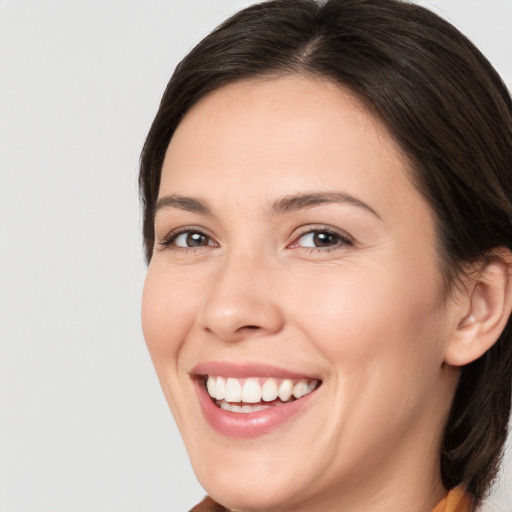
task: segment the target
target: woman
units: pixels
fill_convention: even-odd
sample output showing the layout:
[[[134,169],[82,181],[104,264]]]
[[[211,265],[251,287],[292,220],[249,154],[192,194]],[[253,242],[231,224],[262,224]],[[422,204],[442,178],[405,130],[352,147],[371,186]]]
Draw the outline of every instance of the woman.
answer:
[[[494,477],[505,439],[510,408],[512,365],[510,269],[512,262],[512,103],[505,86],[485,58],[455,28],[420,6],[393,0],[276,0],[243,9],[206,38],[180,63],[167,88],[142,153],[140,181],[144,212],[144,240],[149,264],[142,311],[144,333],[161,385],[185,442],[198,479],[211,497],[195,510],[284,511],[476,511]]]

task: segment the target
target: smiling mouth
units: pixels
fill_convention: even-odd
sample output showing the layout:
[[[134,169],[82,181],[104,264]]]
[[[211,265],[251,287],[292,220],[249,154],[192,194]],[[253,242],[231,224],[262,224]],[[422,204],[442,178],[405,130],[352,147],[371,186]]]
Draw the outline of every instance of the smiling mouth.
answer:
[[[209,395],[216,406],[226,411],[237,413],[250,413],[262,411],[270,408],[284,405],[295,401],[315,391],[320,386],[321,381],[314,379],[284,379],[261,377],[255,377],[243,379],[228,377],[207,375],[203,376],[204,384]]]

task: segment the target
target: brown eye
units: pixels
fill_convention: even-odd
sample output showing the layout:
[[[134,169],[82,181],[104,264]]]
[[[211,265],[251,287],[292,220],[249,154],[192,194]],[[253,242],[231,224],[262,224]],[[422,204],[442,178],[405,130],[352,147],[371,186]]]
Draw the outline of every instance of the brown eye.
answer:
[[[210,245],[214,245],[208,236],[202,233],[189,231],[181,233],[174,237],[172,241],[173,245],[183,248],[190,248],[201,247]]]
[[[318,230],[314,231],[310,231],[300,236],[296,244],[301,247],[318,248],[328,248],[349,243],[349,242],[346,238],[335,232],[324,230]]]

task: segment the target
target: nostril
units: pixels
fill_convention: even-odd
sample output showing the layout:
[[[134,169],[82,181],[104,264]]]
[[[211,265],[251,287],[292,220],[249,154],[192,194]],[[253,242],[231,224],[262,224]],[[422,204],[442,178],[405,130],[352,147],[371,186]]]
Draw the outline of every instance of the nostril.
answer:
[[[248,325],[240,327],[237,331],[239,332],[256,330],[260,330],[261,328],[260,326],[254,325]]]

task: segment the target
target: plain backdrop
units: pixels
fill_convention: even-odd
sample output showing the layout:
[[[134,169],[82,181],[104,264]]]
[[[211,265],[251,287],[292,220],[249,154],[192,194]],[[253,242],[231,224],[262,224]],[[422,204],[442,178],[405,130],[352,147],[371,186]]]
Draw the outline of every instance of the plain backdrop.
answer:
[[[141,244],[137,181],[139,152],[165,86],[176,63],[189,49],[230,13],[253,2],[237,0],[0,0],[0,512],[177,512],[187,510],[204,495],[194,477],[178,433],[158,385],[141,333],[139,307],[145,269]],[[493,62],[510,88],[512,84],[512,0],[434,0],[426,3],[460,27]],[[512,511],[512,453],[509,449],[501,478],[493,496],[496,510]]]

